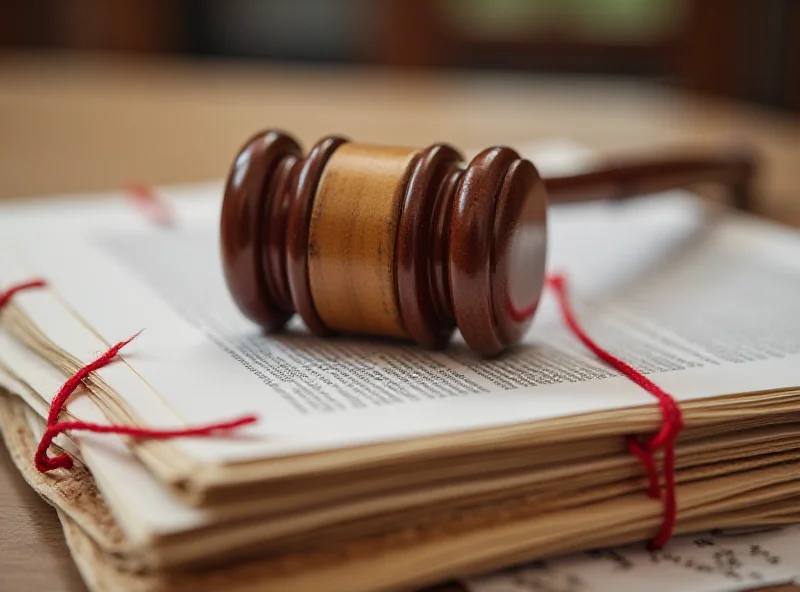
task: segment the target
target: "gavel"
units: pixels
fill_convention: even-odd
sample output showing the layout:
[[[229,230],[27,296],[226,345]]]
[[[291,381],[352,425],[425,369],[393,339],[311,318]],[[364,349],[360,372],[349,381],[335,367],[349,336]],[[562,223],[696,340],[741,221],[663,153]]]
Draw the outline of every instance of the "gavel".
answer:
[[[470,348],[480,356],[494,357],[521,341],[532,321],[545,283],[548,204],[607,199],[621,199],[707,182],[723,184],[735,208],[749,210],[754,161],[748,153],[642,158],[569,176],[542,178],[533,163],[509,147],[493,146],[479,152],[468,163],[458,150],[444,142],[424,148],[360,144],[338,136],[323,137],[305,156],[296,140],[280,130],[265,130],[250,137],[236,156],[226,180],[220,223],[221,260],[225,279],[233,300],[244,315],[269,332],[279,331],[296,313],[314,335],[326,337],[342,333],[400,338],[430,350],[444,348],[457,328]]]

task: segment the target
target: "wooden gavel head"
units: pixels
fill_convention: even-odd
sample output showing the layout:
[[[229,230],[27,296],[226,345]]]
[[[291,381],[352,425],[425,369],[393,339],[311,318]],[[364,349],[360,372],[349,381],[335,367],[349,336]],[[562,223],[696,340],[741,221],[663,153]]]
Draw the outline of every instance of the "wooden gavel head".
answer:
[[[270,331],[280,329],[296,311],[312,332],[323,337],[338,332],[391,336],[412,340],[427,348],[443,348],[457,326],[471,348],[484,355],[495,355],[521,339],[532,319],[543,287],[546,251],[546,190],[533,164],[505,146],[486,149],[466,164],[462,155],[449,145],[436,144],[424,149],[356,144],[339,137],[324,137],[304,156],[296,141],[284,133],[269,131],[253,136],[238,154],[226,184],[221,223],[222,260],[227,284],[237,305],[246,316]]]
[[[270,331],[279,330],[296,312],[313,333],[325,337],[339,332],[404,338],[431,350],[445,346],[457,327],[472,350],[484,356],[494,356],[520,341],[532,321],[544,285],[547,242],[546,208],[548,197],[568,201],[602,197],[628,197],[645,187],[651,190],[711,179],[731,184],[742,204],[747,196],[752,168],[749,158],[682,159],[609,168],[575,176],[543,180],[532,163],[508,147],[487,147],[468,162],[455,148],[437,143],[424,149],[358,144],[336,136],[322,138],[305,156],[295,139],[278,130],[254,134],[239,152],[227,178],[221,217],[221,247],[224,276],[235,303],[248,318]]]

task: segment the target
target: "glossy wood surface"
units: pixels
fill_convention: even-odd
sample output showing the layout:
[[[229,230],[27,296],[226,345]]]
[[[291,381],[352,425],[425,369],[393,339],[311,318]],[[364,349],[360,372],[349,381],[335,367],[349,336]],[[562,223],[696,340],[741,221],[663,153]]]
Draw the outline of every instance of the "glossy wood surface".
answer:
[[[729,203],[737,209],[748,211],[754,208],[753,185],[758,169],[757,155],[751,150],[724,148],[719,154],[697,154],[629,155],[627,159],[614,162],[601,162],[594,170],[579,174],[548,178],[546,184],[551,203],[566,203],[586,201],[598,197],[621,199],[677,188],[695,188],[699,185],[718,184],[726,191]]]
[[[533,165],[513,150],[504,146],[484,149],[470,161],[457,188],[451,223],[449,250],[450,287],[456,321],[467,343],[480,354],[490,356],[500,353],[518,342],[532,321],[543,285],[546,250],[546,194],[541,180]]]
[[[308,328],[317,335],[322,337],[330,335],[332,331],[321,320],[314,305],[308,272],[309,242],[310,219],[316,193],[327,163],[337,149],[347,141],[344,137],[330,136],[319,140],[310,151],[297,174],[296,194],[288,213],[288,222],[286,252],[287,261],[286,265],[292,301],[296,310]]]
[[[601,152],[603,159],[659,147],[691,146],[703,151],[741,138],[756,145],[766,166],[756,181],[755,208],[762,215],[800,228],[800,121],[729,102],[710,102],[645,84],[537,78],[455,75],[434,78],[409,76],[398,79],[376,72],[336,72],[188,63],[133,63],[125,67],[114,61],[76,57],[65,61],[36,56],[0,57],[0,196],[7,198],[73,192],[115,190],[132,179],[151,184],[219,179],[227,174],[233,155],[252,131],[275,123],[292,130],[307,147],[332,130],[376,144],[390,137],[399,145],[424,146],[447,140],[455,145],[478,149],[495,143],[516,146],[535,139],[570,138]],[[27,487],[2,450],[0,468],[0,590],[7,592],[75,592],[85,589],[69,557],[55,513]],[[780,587],[768,592],[798,592],[798,587]],[[315,95],[325,100],[309,102]]]
[[[462,164],[464,157],[456,150],[447,144],[435,144],[422,151],[412,169],[399,219],[397,249],[397,291],[401,314],[407,331],[416,342],[427,348],[434,349],[445,346],[455,327],[449,281],[448,248],[452,206],[456,188],[463,174]]]
[[[279,256],[272,261],[264,258],[273,243],[280,254],[284,250],[281,232],[285,227],[285,217],[279,214],[271,215],[281,201],[294,165],[301,155],[299,147],[290,137],[274,133],[259,135],[249,140],[240,152],[228,176],[225,192],[227,199],[223,202],[220,233],[222,268],[232,296],[239,308],[248,318],[270,330],[280,328],[291,316],[293,309],[287,306],[281,292],[287,292],[282,265],[284,258]],[[274,222],[265,226],[265,219]],[[268,178],[272,184],[264,183]]]
[[[283,130],[262,130],[252,136],[234,156],[224,191],[220,217],[222,264],[228,287],[241,312],[269,331],[279,331],[295,310],[311,319],[310,329],[321,336],[343,333],[410,339],[427,348],[442,348],[456,326],[469,346],[479,355],[494,356],[517,344],[533,320],[543,286],[547,243],[547,197],[545,186],[534,165],[511,148],[496,147],[483,150],[467,163],[458,151],[442,143],[422,149],[385,145],[371,145],[326,137],[304,158],[295,140]]]

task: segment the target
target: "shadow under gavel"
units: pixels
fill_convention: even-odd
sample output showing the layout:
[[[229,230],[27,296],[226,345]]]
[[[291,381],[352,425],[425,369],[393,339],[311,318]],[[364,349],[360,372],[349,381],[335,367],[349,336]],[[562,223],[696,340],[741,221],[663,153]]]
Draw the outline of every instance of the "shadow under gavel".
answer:
[[[279,331],[295,313],[320,338],[340,333],[388,336],[412,341],[430,350],[444,347],[457,327],[472,350],[483,356],[494,356],[519,342],[531,324],[544,286],[547,245],[547,205],[605,199],[622,199],[711,182],[725,186],[733,207],[751,211],[755,159],[749,153],[639,158],[569,176],[542,178],[533,164],[508,147],[488,147],[467,163],[461,153],[447,144],[436,144],[423,149],[359,144],[337,136],[324,137],[305,156],[296,141],[284,132],[269,130],[253,135],[236,155],[227,179],[220,222],[221,260],[229,291],[242,313],[268,331]]]

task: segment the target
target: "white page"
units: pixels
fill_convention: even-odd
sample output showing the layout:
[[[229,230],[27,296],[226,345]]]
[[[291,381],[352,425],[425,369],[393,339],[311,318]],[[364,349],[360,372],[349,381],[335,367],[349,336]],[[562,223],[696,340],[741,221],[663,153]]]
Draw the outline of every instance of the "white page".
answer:
[[[735,592],[794,582],[800,574],[800,524],[783,527],[768,527],[718,530],[674,538],[663,550],[649,551],[638,545],[581,553],[534,563],[463,581],[469,592],[640,592],[644,590],[651,592]]]
[[[285,334],[266,336],[235,309],[222,281],[217,244],[221,185],[165,189],[179,220],[176,229],[152,228],[122,203],[86,207],[77,215],[20,209],[3,216],[0,276],[12,281],[32,274],[46,276],[52,290],[19,294],[16,300],[57,345],[87,362],[107,345],[146,329],[122,354],[125,364],[115,364],[98,372],[149,426],[210,422],[255,411],[260,423],[241,431],[251,438],[184,439],[174,442],[197,460],[224,462],[523,422],[573,414],[654,403],[648,394],[592,359],[564,328],[549,294],[545,297],[524,347],[495,361],[478,360],[457,337],[445,352],[429,353],[413,345],[344,338],[324,341],[310,336],[298,321]],[[644,369],[679,400],[800,385],[800,302],[791,295],[800,292],[800,242],[796,234],[748,220],[731,219],[710,228],[697,201],[678,192],[648,201],[559,208],[551,210],[549,266],[569,273],[579,314],[596,338]],[[65,318],[64,303],[98,335]],[[344,386],[354,365],[364,371],[357,385]]]

